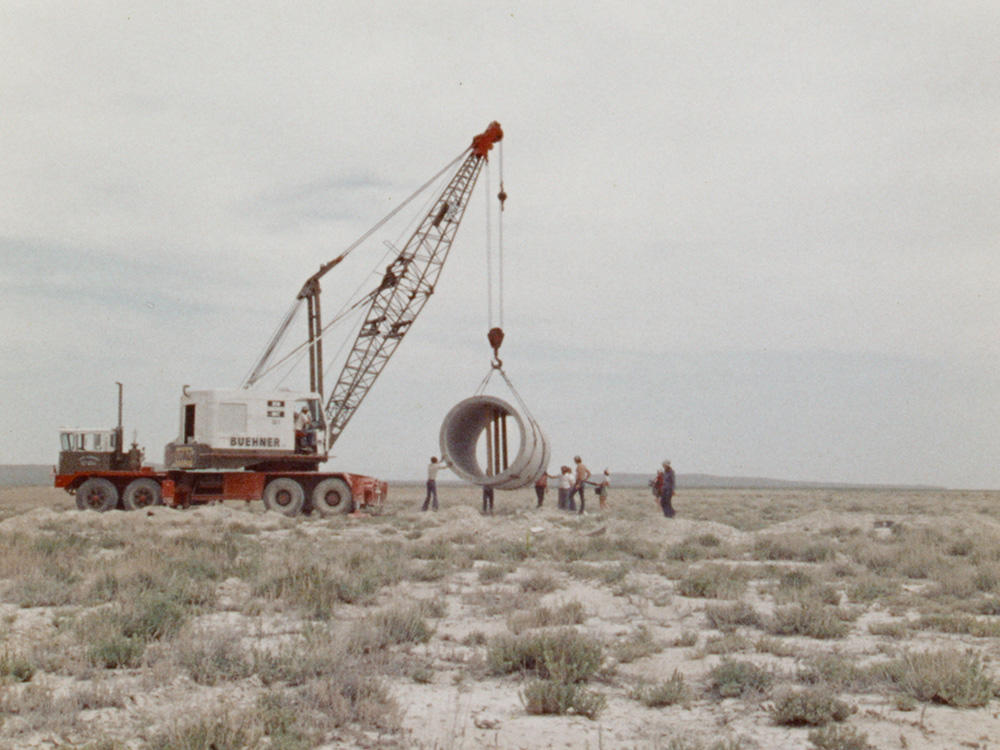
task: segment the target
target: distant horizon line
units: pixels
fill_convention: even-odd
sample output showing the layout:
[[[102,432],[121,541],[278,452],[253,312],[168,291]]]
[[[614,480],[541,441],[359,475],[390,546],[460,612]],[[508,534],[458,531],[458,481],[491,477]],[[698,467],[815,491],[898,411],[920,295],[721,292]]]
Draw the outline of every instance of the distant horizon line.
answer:
[[[900,482],[862,482],[799,480],[740,475],[721,475],[702,472],[678,472],[677,477],[678,488],[754,489],[894,489],[939,491],[943,490],[998,491],[993,488],[952,488],[940,485]],[[54,466],[48,463],[26,464],[0,464],[0,472],[28,472],[24,478],[31,480],[27,486],[43,486],[48,484]],[[646,487],[654,472],[619,472],[611,474],[612,486],[624,488]],[[389,478],[386,482],[401,484],[423,484],[425,479],[417,476]],[[440,486],[462,486],[470,483],[451,478],[442,478],[437,481]],[[3,480],[7,477],[1,477],[0,485],[11,486]],[[159,465],[151,464],[156,470],[163,470]],[[45,472],[46,481],[42,481],[41,472]]]

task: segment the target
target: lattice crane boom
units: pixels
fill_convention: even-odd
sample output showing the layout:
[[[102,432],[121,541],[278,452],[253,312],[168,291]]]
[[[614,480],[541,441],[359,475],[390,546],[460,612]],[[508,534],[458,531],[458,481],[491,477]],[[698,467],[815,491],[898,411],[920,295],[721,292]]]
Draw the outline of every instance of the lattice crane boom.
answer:
[[[380,284],[374,293],[360,329],[325,406],[327,434],[326,447],[328,451],[339,437],[432,294],[465,212],[472,191],[490,150],[504,136],[499,123],[493,122],[484,132],[475,137],[464,159],[407,242],[387,268]],[[310,323],[310,331],[321,331],[316,299],[317,320]],[[312,387],[322,394],[321,372]],[[316,353],[317,361],[321,362],[321,350]]]

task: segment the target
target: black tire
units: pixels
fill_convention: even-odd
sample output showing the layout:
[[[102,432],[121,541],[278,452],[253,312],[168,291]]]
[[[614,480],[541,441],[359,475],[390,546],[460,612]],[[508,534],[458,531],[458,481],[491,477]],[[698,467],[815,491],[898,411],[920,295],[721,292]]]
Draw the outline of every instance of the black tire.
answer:
[[[305,493],[298,481],[284,476],[270,481],[264,490],[263,499],[266,508],[279,512],[287,516],[297,516],[302,512],[305,500]]]
[[[151,478],[141,478],[133,481],[127,486],[122,496],[122,505],[125,510],[134,510],[162,504],[162,496],[160,484]]]
[[[345,481],[339,478],[332,477],[324,479],[316,485],[311,495],[311,503],[314,510],[325,516],[340,513],[351,513],[354,509],[354,504],[351,489]]]
[[[75,493],[77,507],[81,510],[92,510],[100,512],[111,510],[117,507],[119,495],[118,491],[114,484],[106,479],[93,477],[84,481],[77,489]]]

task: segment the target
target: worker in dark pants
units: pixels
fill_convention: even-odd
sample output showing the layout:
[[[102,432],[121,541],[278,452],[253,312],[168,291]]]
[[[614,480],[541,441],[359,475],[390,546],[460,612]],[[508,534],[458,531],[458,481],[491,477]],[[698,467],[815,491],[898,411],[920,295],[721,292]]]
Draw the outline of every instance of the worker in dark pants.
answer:
[[[437,457],[431,457],[428,467],[428,476],[426,484],[427,495],[421,510],[426,512],[433,502],[432,506],[434,511],[438,511],[438,499],[436,481],[437,474],[442,469],[451,467],[447,461],[438,461]]]
[[[494,490],[493,487],[483,485],[482,490],[482,499],[483,509],[482,511],[484,515],[493,515]]]
[[[659,492],[659,499],[660,505],[665,517],[673,518],[675,514],[672,504],[672,499],[674,492],[675,480],[675,476],[669,460],[665,460],[662,464],[663,468],[662,477],[662,481]]]

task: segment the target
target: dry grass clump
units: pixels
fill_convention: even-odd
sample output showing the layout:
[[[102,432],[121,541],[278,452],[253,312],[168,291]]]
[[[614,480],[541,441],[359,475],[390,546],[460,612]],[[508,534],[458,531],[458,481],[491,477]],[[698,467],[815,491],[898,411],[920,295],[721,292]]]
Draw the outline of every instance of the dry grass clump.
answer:
[[[616,641],[612,648],[612,654],[619,663],[629,663],[641,658],[663,651],[667,644],[654,638],[648,627],[643,624],[638,627],[623,639]]]
[[[808,688],[801,690],[787,690],[777,696],[769,710],[772,720],[777,724],[787,726],[823,726],[833,721],[840,722],[849,717],[853,711],[847,703],[829,693],[826,689]]]
[[[353,625],[347,637],[348,649],[352,652],[365,654],[383,650],[394,645],[413,643],[425,643],[430,639],[433,632],[425,619],[427,605],[420,603],[414,605],[395,605],[378,611]]]
[[[803,534],[785,534],[778,536],[763,536],[756,539],[751,550],[752,558],[759,560],[787,560],[814,563],[821,562],[831,559],[835,553],[830,543],[824,540],[818,540],[811,535]]]
[[[766,627],[772,635],[798,635],[821,639],[843,638],[850,628],[844,620],[850,616],[842,610],[825,604],[815,599],[805,599],[794,604],[778,608]]]
[[[708,605],[705,610],[706,617],[711,627],[726,632],[730,632],[741,626],[757,628],[762,627],[764,620],[752,605],[741,600],[732,603],[712,604]]]
[[[585,611],[583,605],[577,601],[572,601],[555,608],[539,607],[526,611],[513,613],[508,619],[507,623],[508,629],[517,634],[529,629],[575,625],[582,624],[585,619]]]
[[[606,696],[587,690],[578,683],[568,683],[556,680],[535,679],[528,682],[519,694],[527,713],[537,715],[555,715],[574,714],[594,719],[606,705]]]
[[[774,675],[769,671],[747,661],[738,661],[725,658],[719,664],[709,672],[709,688],[715,697],[724,698],[739,697],[744,699],[751,698],[759,698],[767,693],[774,681]]]
[[[960,708],[980,707],[986,705],[994,695],[998,687],[986,672],[982,660],[978,655],[950,650],[931,652],[909,652],[899,658],[878,667],[877,672],[904,694],[923,702],[944,704]]]
[[[520,695],[528,714],[561,714],[572,713],[594,718],[607,702],[603,696],[584,689],[580,683],[586,682],[599,670],[603,661],[603,647],[600,642],[567,627],[561,630],[536,632],[526,635],[499,636],[490,643],[487,652],[487,663],[490,673],[497,675],[517,673],[536,677],[525,686]]]
[[[867,740],[867,735],[849,726],[833,724],[809,731],[808,739],[815,750],[877,750]]]
[[[685,704],[692,698],[692,692],[679,670],[675,669],[669,679],[653,684],[641,683],[629,692],[629,697],[642,703],[648,707],[657,708],[673,705]]]
[[[677,592],[683,596],[705,598],[733,599],[739,597],[744,591],[746,587],[746,577],[739,569],[721,565],[705,565],[691,571],[677,583]]]
[[[19,653],[12,653],[6,648],[0,656],[0,684],[7,682],[27,682],[31,680],[35,672],[35,666],[31,660]]]
[[[331,560],[315,561],[315,555],[302,555],[290,550],[277,568],[281,571],[255,583],[253,595],[300,610],[310,617],[317,619],[329,619],[338,603],[362,603],[370,601],[380,589],[404,579],[407,569],[404,556],[398,545],[381,545],[376,549],[360,545]]]
[[[519,583],[522,591],[542,594],[554,592],[561,587],[559,580],[553,575],[546,571],[538,569],[530,572],[526,577],[521,579]]]
[[[603,661],[603,647],[600,642],[571,628],[565,628],[559,630],[536,632],[520,635],[501,635],[492,640],[487,651],[487,665],[490,672],[495,675],[518,673],[553,679],[564,682],[581,682],[590,679],[600,668]]]

